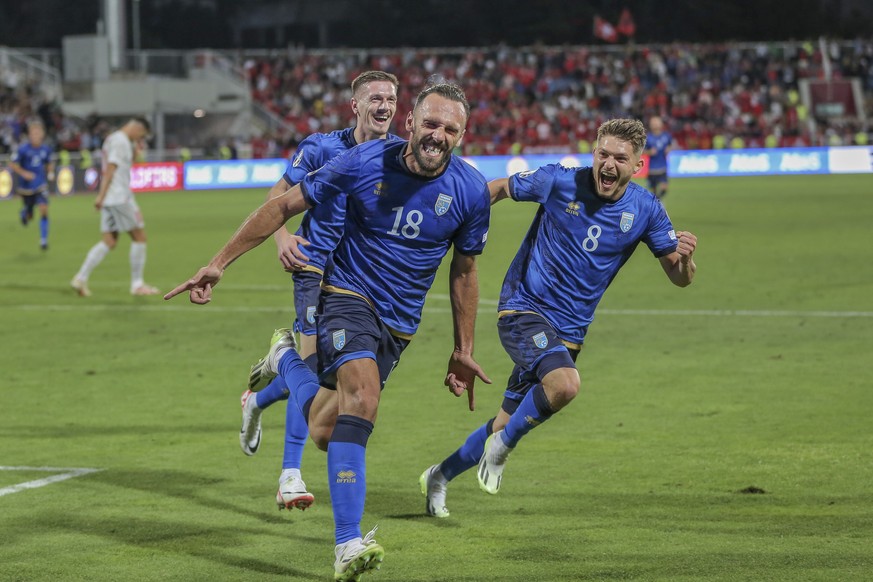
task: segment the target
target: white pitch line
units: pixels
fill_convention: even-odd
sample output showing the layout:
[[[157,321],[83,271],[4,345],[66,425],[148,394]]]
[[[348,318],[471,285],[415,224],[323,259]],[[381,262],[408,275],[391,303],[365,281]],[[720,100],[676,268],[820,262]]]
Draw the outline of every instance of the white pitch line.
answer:
[[[23,482],[8,487],[0,488],[0,496],[4,496],[10,494],[30,489],[42,487],[50,484],[101,471],[103,469],[91,468],[70,468],[48,467],[10,466],[0,466],[0,471],[32,471],[55,472],[62,472],[62,473],[45,478]]]
[[[28,311],[83,312],[165,312],[198,314],[221,313],[293,313],[292,305],[265,306],[224,306],[212,304],[208,306],[196,306],[185,303],[172,304],[139,305],[83,303],[77,304],[66,304],[44,305],[32,304],[0,306],[0,310]],[[819,318],[873,318],[873,312],[866,311],[786,310],[690,310],[668,309],[614,309],[604,308],[596,311],[597,315],[642,316],[681,316],[704,317],[796,317]],[[497,302],[492,300],[481,300],[478,312],[483,313],[494,313]],[[451,313],[451,307],[435,307],[425,306],[424,313]],[[432,296],[431,299],[440,300],[442,296]]]

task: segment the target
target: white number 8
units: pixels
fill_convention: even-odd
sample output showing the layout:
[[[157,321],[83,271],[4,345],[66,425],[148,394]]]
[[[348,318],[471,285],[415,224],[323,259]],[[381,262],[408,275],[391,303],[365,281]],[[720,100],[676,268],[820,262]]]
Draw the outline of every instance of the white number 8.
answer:
[[[587,234],[588,235],[582,242],[583,249],[588,252],[592,252],[598,248],[598,239],[603,231],[599,225],[593,225],[589,227]]]

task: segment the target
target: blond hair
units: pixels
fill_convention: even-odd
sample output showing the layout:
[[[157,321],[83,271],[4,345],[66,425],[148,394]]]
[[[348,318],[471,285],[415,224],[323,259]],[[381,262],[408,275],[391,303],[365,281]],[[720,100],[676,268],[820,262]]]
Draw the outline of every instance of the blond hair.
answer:
[[[641,155],[645,147],[647,136],[646,130],[642,122],[636,119],[624,118],[618,118],[609,120],[600,125],[597,132],[597,139],[598,143],[606,136],[611,136],[627,142],[631,144],[635,155]]]

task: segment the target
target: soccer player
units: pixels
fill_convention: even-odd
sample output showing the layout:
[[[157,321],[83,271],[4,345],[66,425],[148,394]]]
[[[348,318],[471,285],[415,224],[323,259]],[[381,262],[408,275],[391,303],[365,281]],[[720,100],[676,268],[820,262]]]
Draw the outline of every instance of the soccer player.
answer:
[[[143,117],[132,117],[118,130],[106,137],[102,149],[102,174],[99,192],[94,203],[101,215],[102,240],[90,249],[80,269],[71,282],[71,286],[81,296],[86,297],[92,295],[87,284],[90,274],[116,245],[120,232],[127,232],[132,240],[129,256],[131,275],[130,294],[135,295],[156,295],[159,290],[145,283],[143,277],[146,255],[146,235],[143,218],[130,186],[130,178],[136,144],[147,137],[150,131],[150,123]]]
[[[671,134],[665,131],[663,122],[660,117],[652,116],[649,122],[650,131],[646,137],[645,153],[649,155],[649,163],[648,182],[649,188],[660,200],[666,196],[668,188],[668,179],[667,172],[668,168],[667,155],[672,149],[673,143]]]
[[[25,226],[33,219],[34,207],[38,206],[40,214],[40,247],[43,251],[48,249],[49,222],[48,213],[48,181],[54,180],[54,163],[52,159],[52,148],[44,143],[46,132],[42,121],[32,120],[27,123],[28,141],[20,146],[12,155],[10,167],[19,177],[17,192],[22,198],[23,206],[20,212],[21,223]]]
[[[498,493],[506,459],[525,434],[539,426],[573,400],[579,389],[580,381],[575,362],[601,296],[641,241],[652,251],[672,283],[681,287],[691,284],[696,268],[692,258],[697,238],[689,232],[676,232],[660,201],[648,191],[629,180],[643,166],[640,159],[647,135],[639,120],[612,119],[599,126],[592,167],[577,168],[549,165],[488,183],[493,203],[505,198],[538,203],[540,208],[506,275],[499,300],[498,334],[514,365],[500,410],[495,417],[471,433],[461,447],[439,464],[427,468],[420,478],[420,486],[427,499],[426,512],[434,517],[449,517],[446,501],[447,482],[478,464],[479,487],[490,494]]]
[[[306,212],[296,235],[291,235],[283,225],[274,235],[282,265],[293,274],[295,315],[293,330],[301,335],[298,350],[302,359],[313,372],[317,372],[315,315],[323,274],[330,255],[341,237],[345,220],[346,198],[341,194],[326,204],[319,205]],[[367,71],[357,76],[351,83],[352,95],[350,106],[356,117],[356,126],[326,134],[317,132],[301,142],[283,177],[270,189],[267,200],[277,197],[338,154],[373,139],[400,140],[397,136],[388,133],[397,105],[398,79],[392,74],[381,71]],[[300,471],[303,448],[309,433],[306,422],[296,404],[286,406],[286,434],[282,468],[276,500],[280,509],[291,508],[307,509],[314,501],[314,496],[308,492]],[[255,392],[246,389],[241,398],[243,420],[240,432],[240,445],[246,455],[256,454],[261,441],[261,412],[275,402],[288,399],[288,389],[281,377],[276,376],[266,387]],[[321,420],[311,419],[314,424],[334,424],[336,404],[323,408],[330,417]],[[304,263],[296,257],[301,240],[307,241]],[[252,372],[257,377],[264,360],[254,365]],[[285,336],[284,330],[278,330],[277,339]],[[330,391],[325,394],[335,398],[335,391]]]
[[[347,210],[344,234],[325,273],[316,319],[320,377],[316,377],[291,347],[290,338],[272,344],[264,364],[265,373],[280,374],[305,417],[317,414],[319,384],[337,390],[338,415],[327,446],[329,486],[335,524],[335,580],[354,580],[380,565],[385,551],[374,539],[375,528],[362,538],[361,530],[366,488],[365,450],[373,429],[382,387],[419,325],[424,300],[443,257],[453,244],[450,278],[455,344],[444,382],[457,397],[466,391],[472,408],[474,378],[490,382],[472,356],[478,285],[475,257],[484,249],[490,216],[488,187],[480,173],[451,153],[463,137],[470,110],[462,90],[457,85],[441,83],[428,86],[419,95],[405,122],[410,141],[373,140],[340,154],[279,197],[269,201],[251,215],[219,253],[193,277],[164,296],[168,299],[187,290],[193,303],[207,304],[226,267],[242,254],[261,243],[292,216],[346,193]]]

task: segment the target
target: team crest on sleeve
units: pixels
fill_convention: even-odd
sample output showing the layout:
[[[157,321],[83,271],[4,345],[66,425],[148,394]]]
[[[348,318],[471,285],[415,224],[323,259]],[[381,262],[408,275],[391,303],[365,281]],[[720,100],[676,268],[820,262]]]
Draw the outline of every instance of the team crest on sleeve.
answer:
[[[335,349],[340,350],[345,346],[346,342],[346,330],[344,329],[333,332],[332,336]]]
[[[448,211],[453,199],[452,197],[445,194],[439,193],[435,206],[435,211],[438,216],[442,216]]]
[[[675,230],[671,230],[667,232],[668,236],[672,241],[676,241],[677,239],[675,232]]]
[[[635,214],[627,212],[622,212],[620,223],[620,228],[622,232],[627,233],[631,228],[634,220]]]
[[[297,154],[294,159],[292,163],[292,167],[297,167],[301,163],[303,155],[303,151],[301,148]]]
[[[315,318],[316,306],[308,306],[306,312],[306,321],[311,324],[315,324]]]
[[[548,339],[545,332],[540,332],[532,337],[532,338],[537,348],[544,349],[548,344]]]

